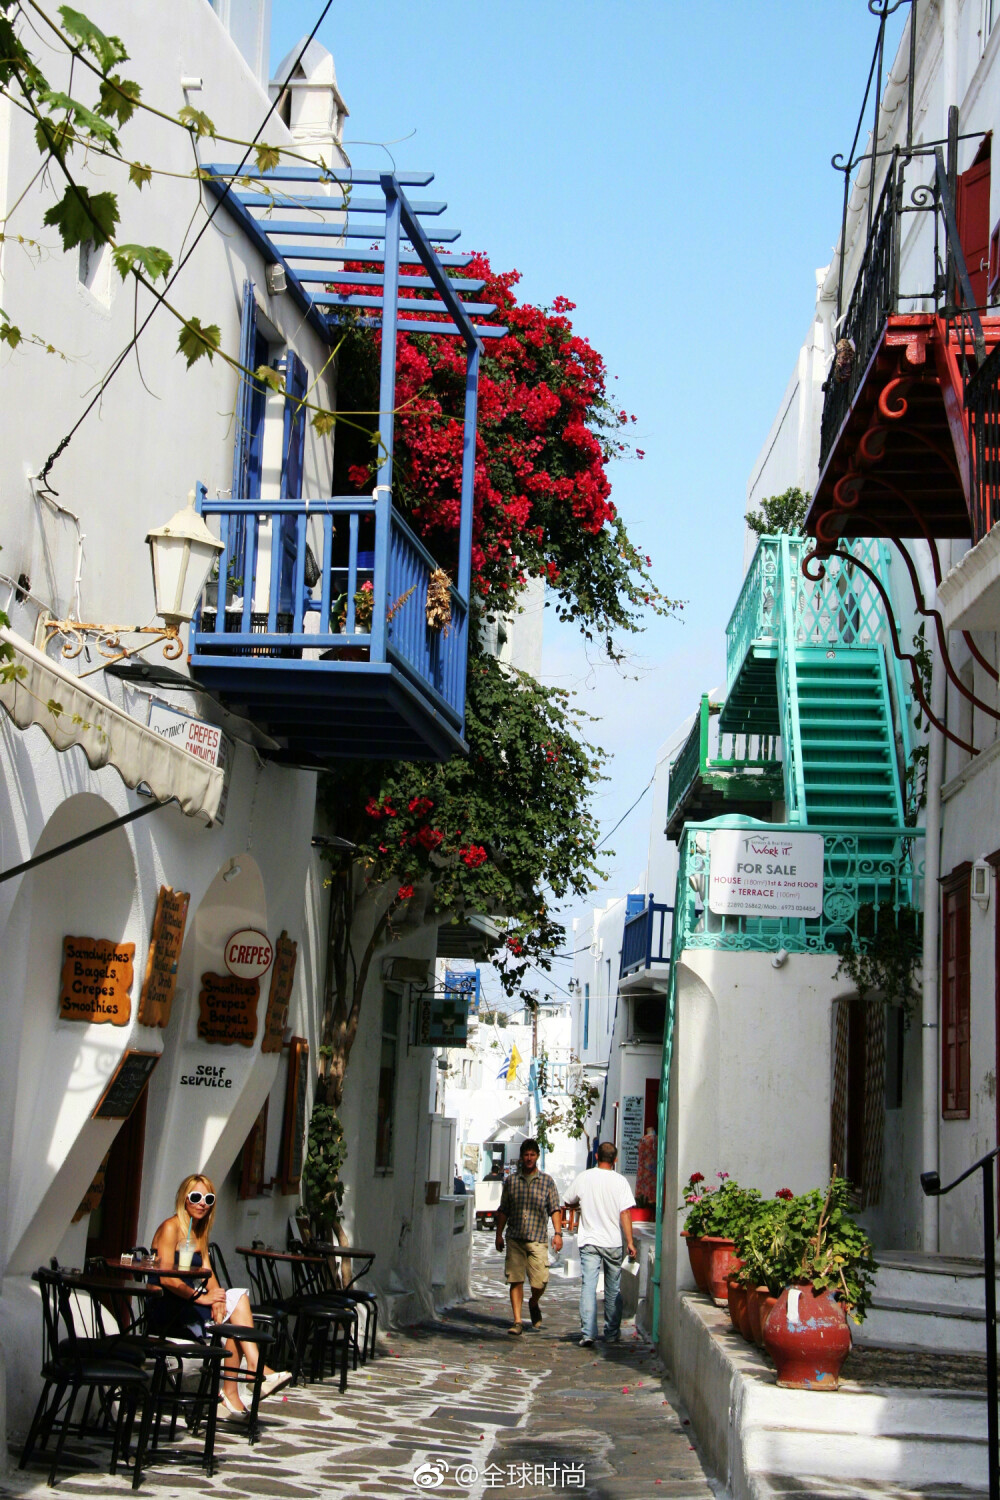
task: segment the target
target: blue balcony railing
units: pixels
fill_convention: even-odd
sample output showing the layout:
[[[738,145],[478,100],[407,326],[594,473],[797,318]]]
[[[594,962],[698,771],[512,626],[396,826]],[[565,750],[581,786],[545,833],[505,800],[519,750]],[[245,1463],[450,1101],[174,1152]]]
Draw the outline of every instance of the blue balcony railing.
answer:
[[[645,908],[626,921],[623,932],[619,978],[644,969],[648,969],[654,964],[669,964],[671,935],[667,918],[673,911],[673,907],[655,902],[651,892]]]
[[[362,754],[401,759],[440,758],[462,748],[469,603],[452,586],[450,622],[436,629],[427,624],[428,585],[437,563],[385,496],[300,500],[210,500],[199,485],[200,510],[208,519],[217,518],[223,547],[214,602],[207,597],[189,636],[193,676],[242,709],[292,757],[324,759]]]

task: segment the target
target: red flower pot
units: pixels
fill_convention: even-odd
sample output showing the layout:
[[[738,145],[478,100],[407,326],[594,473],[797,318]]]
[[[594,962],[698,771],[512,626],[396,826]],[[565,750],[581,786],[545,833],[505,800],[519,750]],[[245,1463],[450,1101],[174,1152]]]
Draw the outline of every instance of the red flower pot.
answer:
[[[785,1288],[763,1323],[763,1345],[776,1364],[778,1385],[787,1388],[834,1391],[838,1388],[840,1369],[853,1343],[844,1310],[828,1291],[814,1295],[811,1286]]]
[[[707,1295],[710,1295],[708,1279],[706,1259],[701,1238],[682,1231],[682,1236],[686,1242],[691,1269],[698,1290]]]
[[[655,1222],[655,1209],[633,1207],[630,1211],[632,1223]]]
[[[701,1241],[705,1262],[708,1295],[712,1296],[718,1305],[726,1307],[728,1299],[727,1279],[730,1274],[740,1269],[743,1263],[736,1254],[734,1240],[716,1236],[704,1236]]]
[[[747,1302],[748,1315],[753,1342],[759,1347],[763,1348],[763,1339],[762,1328],[764,1316],[776,1302],[777,1298],[771,1297],[766,1286],[756,1286],[748,1289]]]
[[[730,1317],[736,1331],[746,1338],[750,1338],[747,1302],[747,1288],[738,1282],[734,1276],[730,1276],[727,1282],[727,1300]]]

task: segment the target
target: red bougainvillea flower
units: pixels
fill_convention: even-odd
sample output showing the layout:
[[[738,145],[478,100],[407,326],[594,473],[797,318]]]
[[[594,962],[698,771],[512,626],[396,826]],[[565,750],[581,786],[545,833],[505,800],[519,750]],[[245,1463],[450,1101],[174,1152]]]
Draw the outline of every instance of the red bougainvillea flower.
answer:
[[[439,847],[443,841],[444,835],[440,829],[424,826],[415,835],[416,842],[429,852]]]
[[[517,939],[512,937],[507,939],[506,946],[513,954],[518,955],[523,952],[523,944]]]
[[[418,796],[410,800],[408,807],[410,812],[421,818],[425,817],[434,806],[432,799],[422,796]]]
[[[459,855],[462,861],[470,868],[476,868],[482,865],[487,859],[487,852],[484,847],[473,844],[460,848]]]
[[[404,885],[399,887],[397,894],[399,900],[403,901],[412,898],[415,888],[411,885]]]
[[[375,798],[370,797],[365,806],[365,812],[367,816],[376,819],[380,819],[383,815],[382,810]]]
[[[787,1188],[782,1188],[776,1192],[775,1197],[784,1200],[791,1200],[794,1196],[792,1190]]]

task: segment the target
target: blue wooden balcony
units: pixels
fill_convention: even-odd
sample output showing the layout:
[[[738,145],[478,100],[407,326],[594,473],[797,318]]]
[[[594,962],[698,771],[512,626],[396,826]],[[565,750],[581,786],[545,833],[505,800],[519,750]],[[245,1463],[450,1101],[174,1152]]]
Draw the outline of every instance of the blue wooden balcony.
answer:
[[[668,965],[670,961],[671,930],[666,918],[674,911],[672,907],[655,901],[650,893],[646,906],[627,920],[624,924],[619,977],[624,978],[632,974],[649,970],[655,965]]]
[[[436,629],[427,625],[426,592],[436,561],[392,506],[389,497],[262,501],[208,500],[199,485],[200,508],[205,517],[218,517],[223,547],[218,578],[232,580],[223,609],[204,604],[190,637],[191,669],[197,679],[277,740],[285,757],[306,762],[348,756],[402,759],[443,758],[464,748],[462,736],[467,650],[468,601],[452,587],[450,625]],[[305,582],[309,554],[319,567],[319,579],[310,589]],[[354,602],[369,593],[372,601],[370,622]]]
[[[244,286],[241,362],[244,371],[237,399],[237,445],[231,498],[210,500],[199,485],[199,507],[223,541],[215,599],[208,593],[190,631],[190,661],[193,677],[276,740],[280,758],[311,765],[342,757],[440,760],[462,750],[471,564],[478,374],[484,339],[502,337],[507,329],[484,321],[496,308],[466,299],[484,284],[452,273],[468,267],[471,256],[437,250],[459,234],[436,223],[446,204],[408,199],[407,190],[433,181],[430,173],[400,174],[296,166],[264,171],[217,164],[203,169],[203,178],[267,265],[282,270],[281,281],[313,330],[335,349],[345,322],[381,329],[378,425],[380,463],[374,492],[369,496],[302,497],[302,445],[309,386],[302,360],[293,349],[276,363],[285,384],[285,421],[280,498],[261,495],[259,423],[264,418],[264,386],[252,376],[260,360],[252,282]],[[459,528],[447,562],[448,576],[392,503],[397,337],[415,334],[458,337],[465,346],[465,382]],[[451,617],[428,625],[428,588],[436,572],[435,588],[447,588]],[[361,187],[375,188],[375,197],[360,197]]]

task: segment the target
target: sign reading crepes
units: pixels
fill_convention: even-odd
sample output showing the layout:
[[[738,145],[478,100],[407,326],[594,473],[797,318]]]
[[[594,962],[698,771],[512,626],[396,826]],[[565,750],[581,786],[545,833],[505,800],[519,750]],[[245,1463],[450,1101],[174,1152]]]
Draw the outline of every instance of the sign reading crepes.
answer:
[[[145,976],[139,1002],[139,1022],[147,1026],[164,1028],[168,1025],[174,996],[179,958],[183,941],[189,898],[189,893],[175,891],[164,885],[160,888],[154,920]]]
[[[250,979],[261,977],[270,966],[274,955],[272,946],[265,934],[255,929],[243,929],[233,934],[227,941],[224,950],[224,960],[229,973],[239,978]]]
[[[709,835],[709,909],[717,915],[807,918],[821,915],[823,907],[824,840],[823,835],[745,830],[713,830]]]
[[[133,979],[134,943],[117,943],[108,939],[68,936],[63,939],[63,962],[60,986],[60,1019],[99,1024],[127,1025],[131,1017],[130,991]]]
[[[298,945],[287,937],[287,932],[283,930],[277,940],[261,1049],[262,1054],[281,1051],[294,978]]]
[[[217,726],[183,713],[158,700],[150,700],[148,723],[150,729],[195,758],[212,765],[221,767],[224,777],[224,787],[214,822],[220,826],[224,823],[230,772],[234,757],[232,741]]]
[[[209,972],[202,975],[202,987],[199,998],[198,1038],[209,1043],[227,1045],[236,1043],[249,1047],[255,1042],[258,1024],[257,1011],[260,989],[259,980],[242,978],[228,974],[222,975]]]

